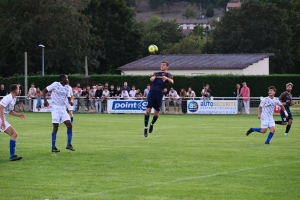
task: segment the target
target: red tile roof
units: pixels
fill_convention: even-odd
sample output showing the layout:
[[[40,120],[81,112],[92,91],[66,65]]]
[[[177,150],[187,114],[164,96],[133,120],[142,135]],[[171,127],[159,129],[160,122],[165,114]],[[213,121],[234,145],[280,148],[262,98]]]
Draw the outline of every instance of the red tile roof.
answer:
[[[180,24],[208,24],[208,20],[206,19],[177,19],[177,23]]]
[[[227,8],[236,8],[241,7],[241,3],[239,2],[235,3],[229,3],[227,4]]]
[[[243,69],[259,61],[275,55],[271,53],[258,53],[256,54],[196,54],[174,55],[151,55],[138,60],[127,64],[118,68],[118,70],[154,70],[158,69],[162,61],[166,60],[170,63],[170,67],[173,69],[185,70],[186,69]]]

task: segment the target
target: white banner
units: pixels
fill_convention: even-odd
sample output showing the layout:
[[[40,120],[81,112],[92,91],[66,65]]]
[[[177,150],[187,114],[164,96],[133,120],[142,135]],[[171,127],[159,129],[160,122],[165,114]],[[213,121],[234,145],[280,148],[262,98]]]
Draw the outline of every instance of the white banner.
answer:
[[[238,101],[236,100],[213,100],[209,101],[197,100],[188,100],[187,103],[187,113],[190,114],[237,114],[238,112]]]
[[[147,104],[147,101],[143,100],[107,100],[107,109],[108,113],[145,113],[146,108]],[[154,112],[154,108],[150,111],[153,113]]]
[[[49,104],[49,105],[48,107],[44,107],[44,101],[42,98],[41,103],[41,108],[39,109],[36,108],[37,103],[37,99],[33,99],[33,112],[51,112],[52,108],[52,100],[50,99],[47,100]]]

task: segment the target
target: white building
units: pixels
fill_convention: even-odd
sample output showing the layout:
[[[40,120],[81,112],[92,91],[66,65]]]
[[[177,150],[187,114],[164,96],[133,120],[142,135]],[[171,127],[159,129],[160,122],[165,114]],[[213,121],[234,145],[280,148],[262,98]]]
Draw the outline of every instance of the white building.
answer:
[[[160,70],[160,66],[162,61],[167,60],[170,64],[169,71],[174,75],[180,75],[193,76],[209,74],[223,74],[246,75],[269,75],[269,57],[275,55],[271,53],[258,53],[256,54],[197,54],[175,55],[151,55],[138,60],[127,64],[118,68],[121,72],[122,75],[150,75],[154,72]]]
[[[182,29],[183,34],[187,35],[190,31],[194,29],[194,27],[198,25],[199,26],[201,26],[209,30],[210,30],[210,25],[207,19],[178,19],[177,22]]]

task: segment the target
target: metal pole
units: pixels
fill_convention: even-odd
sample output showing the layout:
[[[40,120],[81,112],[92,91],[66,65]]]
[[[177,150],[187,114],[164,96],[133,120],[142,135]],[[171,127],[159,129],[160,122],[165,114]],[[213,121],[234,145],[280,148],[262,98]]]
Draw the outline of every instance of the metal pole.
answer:
[[[28,79],[27,68],[28,70],[27,65],[27,52],[25,52],[24,55],[24,63],[25,61],[24,66],[25,70],[24,68],[25,72],[24,71],[25,78],[25,96],[27,96],[28,88]]]
[[[42,76],[44,76],[44,46],[42,49]]]
[[[87,60],[87,56],[85,56],[85,75],[88,76],[88,67]]]

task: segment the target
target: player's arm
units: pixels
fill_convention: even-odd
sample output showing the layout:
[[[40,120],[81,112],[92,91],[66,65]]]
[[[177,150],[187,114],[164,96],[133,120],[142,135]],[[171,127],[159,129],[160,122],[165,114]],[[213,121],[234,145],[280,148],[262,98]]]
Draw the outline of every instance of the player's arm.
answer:
[[[286,117],[288,117],[288,114],[286,110],[285,109],[284,105],[279,101],[278,102],[279,107],[280,106]]]
[[[152,83],[155,79],[157,75],[156,74],[155,72],[152,77],[151,76],[150,80]]]
[[[283,100],[284,97],[285,93],[285,92],[281,93],[282,94],[278,97],[279,101],[283,104],[281,105],[286,105],[286,103],[281,101]]]
[[[258,117],[260,120],[261,116],[262,108],[260,105],[258,108]]]
[[[23,112],[20,114],[16,113],[14,110],[10,110],[9,114],[16,117],[21,117],[19,118],[24,119],[25,118],[25,114]]]
[[[0,105],[0,117],[2,122],[0,126],[2,126],[0,128],[3,129],[5,128],[5,124],[4,111],[4,106],[2,105]]]
[[[49,106],[49,104],[47,100],[47,96],[46,96],[49,91],[48,91],[46,87],[44,90],[43,88],[42,94],[43,92],[44,106],[47,107]]]

